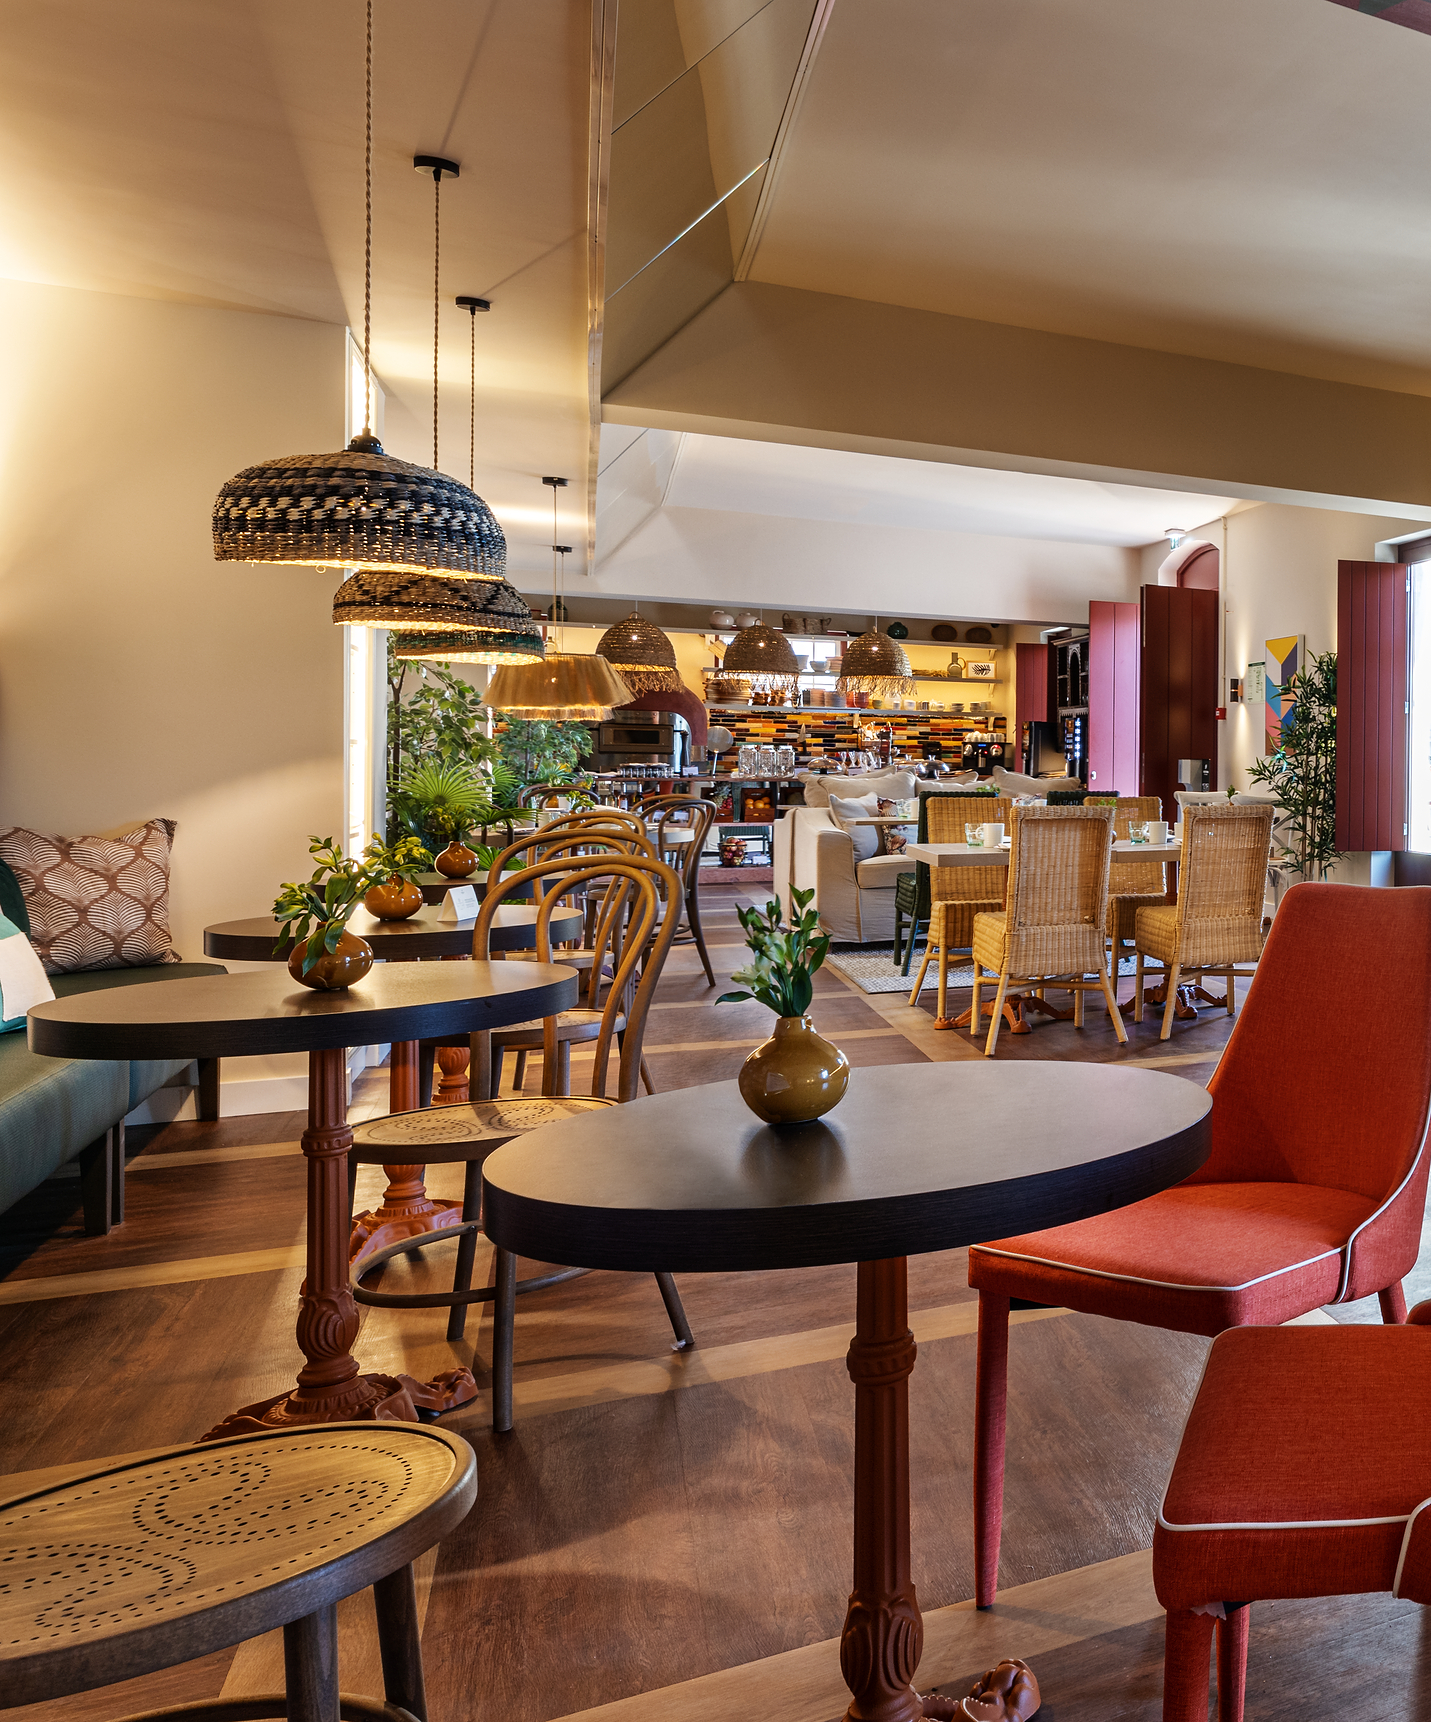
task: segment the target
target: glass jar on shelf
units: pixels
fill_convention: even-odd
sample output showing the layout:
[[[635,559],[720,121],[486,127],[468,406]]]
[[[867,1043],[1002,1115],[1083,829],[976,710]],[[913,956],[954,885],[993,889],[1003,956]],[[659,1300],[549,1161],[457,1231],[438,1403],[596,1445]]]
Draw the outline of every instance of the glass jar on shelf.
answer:
[[[776,749],[770,745],[760,745],[757,750],[756,771],[761,776],[775,776],[777,769]]]
[[[779,775],[784,776],[791,776],[795,771],[796,756],[794,748],[789,745],[781,745],[776,750],[776,768]]]
[[[737,766],[739,774],[744,777],[753,776],[757,770],[759,749],[754,744],[741,744],[738,750]]]

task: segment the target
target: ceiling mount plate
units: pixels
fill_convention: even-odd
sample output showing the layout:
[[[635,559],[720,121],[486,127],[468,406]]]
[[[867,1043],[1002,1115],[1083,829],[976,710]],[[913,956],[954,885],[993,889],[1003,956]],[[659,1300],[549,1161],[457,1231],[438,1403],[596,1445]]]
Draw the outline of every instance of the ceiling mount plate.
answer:
[[[454,179],[460,176],[460,164],[450,160],[432,155],[420,154],[413,157],[413,166],[416,171],[429,175],[438,181],[445,174]]]
[[[454,302],[460,307],[468,309],[469,314],[475,315],[478,311],[486,312],[491,310],[491,301],[480,297],[469,295],[458,295]]]

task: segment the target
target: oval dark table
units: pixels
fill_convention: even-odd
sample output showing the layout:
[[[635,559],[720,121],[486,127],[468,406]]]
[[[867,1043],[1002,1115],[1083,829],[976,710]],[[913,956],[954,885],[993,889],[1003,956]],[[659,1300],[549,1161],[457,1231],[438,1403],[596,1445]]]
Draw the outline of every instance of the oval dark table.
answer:
[[[103,1059],[224,1057],[299,1051],[309,1052],[309,1116],[300,1146],[307,1159],[306,1275],[297,1318],[297,1342],[306,1360],[293,1391],[240,1409],[209,1432],[213,1436],[295,1424],[416,1415],[415,1407],[443,1411],[476,1395],[469,1371],[450,1372],[425,1385],[403,1376],[362,1375],[351,1351],[359,1326],[348,1275],[347,1156],[353,1139],[347,1124],[345,1049],[352,1045],[453,1036],[496,1029],[569,1008],[577,1001],[579,976],[571,967],[534,963],[473,962],[381,965],[346,992],[319,992],[297,985],[283,967],[85,993],[37,1006],[27,1016],[30,1050],[52,1057]]]
[[[847,1719],[907,1722],[923,1713],[912,1683],[922,1647],[922,1623],[910,1574],[908,1384],[917,1351],[907,1320],[907,1257],[1076,1221],[1133,1203],[1179,1182],[1207,1158],[1210,1096],[1186,1079],[1120,1065],[978,1061],[855,1070],[843,1102],[820,1122],[777,1128],[764,1125],[744,1106],[734,1081],[677,1091],[548,1125],[493,1152],[483,1167],[483,1228],[496,1245],[539,1260],[618,1270],[720,1272],[858,1263],[856,1330],[847,1361],[855,1389],[854,1582],[841,1642],[841,1667],[853,1695]],[[950,1130],[950,1118],[986,1120],[978,1130]]]
[[[425,1166],[384,1166],[388,1182],[380,1207],[354,1216],[350,1230],[351,1261],[408,1238],[460,1224],[463,1204],[429,1198],[425,1184]],[[475,918],[442,923],[437,907],[427,906],[403,920],[381,920],[359,907],[347,926],[370,944],[376,956],[388,962],[471,957]],[[214,924],[204,930],[204,953],[215,958],[256,962],[286,962],[292,941],[285,940],[277,950],[282,928],[270,916]],[[433,1063],[431,1047],[424,1060],[418,1039],[393,1043],[389,1064],[389,1107],[393,1113],[416,1110],[430,1100]],[[489,950],[500,952],[534,949],[538,909],[517,904],[496,909],[490,931]],[[441,1099],[457,1104],[468,1099],[466,1051],[451,1051],[445,1059]],[[584,922],[580,909],[554,908],[549,933],[555,943],[580,938]]]

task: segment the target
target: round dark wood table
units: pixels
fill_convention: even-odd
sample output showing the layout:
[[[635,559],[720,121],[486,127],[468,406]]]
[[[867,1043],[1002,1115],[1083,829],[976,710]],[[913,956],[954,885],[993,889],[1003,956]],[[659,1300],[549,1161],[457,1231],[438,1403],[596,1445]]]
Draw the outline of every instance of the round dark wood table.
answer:
[[[236,1411],[209,1434],[222,1435],[296,1424],[415,1416],[418,1407],[439,1412],[476,1396],[470,1372],[454,1370],[425,1385],[405,1376],[363,1375],[351,1351],[360,1324],[348,1277],[347,1156],[353,1139],[347,1123],[345,1050],[352,1045],[443,1037],[493,1030],[573,1007],[580,979],[572,968],[533,962],[382,964],[345,992],[319,992],[295,984],[284,967],[85,993],[37,1006],[27,1015],[28,1045],[37,1053],[54,1057],[115,1060],[238,1056],[300,1051],[309,1053],[309,1108],[301,1146],[307,1161],[306,1275],[299,1307],[296,1339],[305,1359],[293,1391]]]
[[[424,1166],[394,1165],[384,1167],[388,1182],[380,1207],[354,1216],[350,1230],[351,1261],[400,1241],[461,1224],[462,1204],[434,1199],[427,1194]],[[381,920],[359,907],[348,923],[349,930],[367,941],[377,957],[389,962],[471,957],[476,918],[440,922],[438,907],[427,906],[404,920]],[[287,962],[291,939],[276,949],[283,929],[269,916],[210,925],[204,932],[204,953],[217,958],[255,962]],[[426,1103],[433,1069],[431,1048],[424,1068],[419,1040],[392,1043],[389,1065],[389,1107],[395,1113],[414,1110]],[[534,949],[538,909],[519,905],[498,907],[491,923],[489,949],[498,952]],[[441,1100],[457,1104],[468,1099],[467,1052],[454,1049],[441,1059],[444,1069]],[[550,917],[550,937],[558,943],[580,938],[584,923],[581,909],[557,907]],[[484,874],[478,896],[486,891]]]
[[[856,1332],[847,1359],[855,1390],[854,1581],[841,1642],[841,1666],[852,1693],[849,1722],[908,1722],[924,1713],[912,1683],[922,1647],[922,1625],[909,1566],[908,1381],[917,1355],[907,1313],[907,1257],[1064,1224],[1131,1204],[1181,1181],[1208,1155],[1211,1098],[1195,1084],[1167,1074],[1106,1064],[960,1062],[854,1070],[842,1104],[818,1123],[781,1127],[764,1126],[744,1105],[734,1082],[684,1089],[548,1125],[495,1151],[483,1165],[484,1229],[495,1244],[531,1258],[616,1270],[720,1273],[858,1262]]]

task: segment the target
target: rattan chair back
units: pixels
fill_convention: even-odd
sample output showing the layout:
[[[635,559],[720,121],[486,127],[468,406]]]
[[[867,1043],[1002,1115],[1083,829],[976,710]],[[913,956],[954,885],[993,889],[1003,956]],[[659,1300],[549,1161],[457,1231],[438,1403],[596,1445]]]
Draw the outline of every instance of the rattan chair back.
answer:
[[[1138,897],[1146,901],[1161,900],[1167,892],[1166,866],[1162,861],[1146,861],[1114,857],[1110,864],[1109,897]],[[1114,810],[1113,841],[1129,841],[1131,824],[1162,819],[1162,806],[1160,796],[1118,797]],[[1131,924],[1125,936],[1132,938]]]
[[[1263,898],[1276,809],[1270,804],[1230,804],[1226,806],[1190,805],[1183,807],[1183,833],[1178,886],[1176,952],[1181,967],[1256,962],[1261,955]]]
[[[1013,976],[1044,976],[1091,973],[1102,969],[1114,807],[1084,806],[1074,807],[1014,806],[1011,815],[1012,836],[1007,889],[1007,972]]]
[[[965,823],[997,823],[1009,826],[1013,803],[1008,797],[933,795],[925,797],[927,840],[931,843],[965,843]],[[939,867],[930,869],[930,904],[945,902],[976,902],[985,908],[1004,901],[1008,870],[1001,862],[985,867],[971,866]]]
[[[503,878],[484,898],[473,934],[473,958],[488,959],[491,922],[500,903],[533,885],[539,905],[536,932],[536,961],[560,961],[560,951],[553,952],[549,922],[556,901],[565,891],[599,884],[603,891],[592,941],[593,959],[587,977],[587,1008],[602,1012],[596,1040],[591,1091],[593,1098],[606,1098],[611,1046],[619,1030],[621,1036],[616,1097],[622,1103],[635,1099],[639,1091],[641,1052],[647,1016],[676,928],[676,916],[663,913],[663,902],[680,893],[680,878],[670,866],[650,856],[612,853],[584,858],[550,858]],[[543,1053],[546,1069],[555,1070],[557,1055],[557,1017],[543,1019]],[[598,1004],[605,969],[609,964],[610,978],[604,1003]],[[559,885],[543,890],[541,881],[555,878]]]

